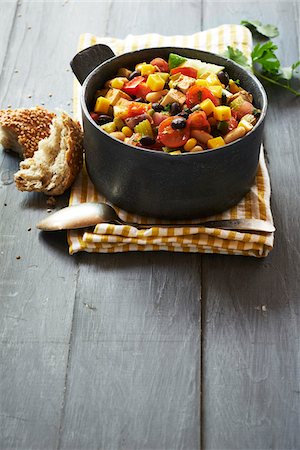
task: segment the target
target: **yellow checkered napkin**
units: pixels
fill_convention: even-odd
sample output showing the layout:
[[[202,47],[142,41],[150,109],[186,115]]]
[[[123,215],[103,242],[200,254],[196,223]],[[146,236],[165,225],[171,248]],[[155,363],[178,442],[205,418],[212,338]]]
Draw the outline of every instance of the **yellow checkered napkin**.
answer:
[[[260,257],[265,257],[273,247],[274,234],[261,232],[247,233],[193,226],[197,221],[191,221],[191,227],[169,228],[164,228],[161,221],[137,216],[116,208],[121,218],[126,221],[142,223],[157,223],[156,227],[144,230],[139,230],[133,227],[108,224],[97,224],[93,231],[72,230],[68,234],[69,250],[70,254],[80,251],[107,253],[134,251],[155,251],[162,250],[169,251],[232,254]],[[248,29],[239,25],[225,25],[188,36],[163,36],[156,34],[149,34],[138,36],[129,35],[123,40],[112,38],[99,38],[90,34],[80,35],[79,50],[98,43],[108,44],[117,55],[134,50],[147,47],[170,46],[187,47],[207,50],[216,53],[222,53],[229,45],[239,48],[249,59],[252,46],[252,36]],[[250,191],[239,204],[221,214],[208,218],[208,220],[246,218],[256,218],[273,222],[270,206],[270,182],[262,148],[255,183]],[[73,186],[70,198],[71,205],[83,202],[107,202],[95,189],[84,169]],[[76,117],[80,118],[80,84],[75,80],[74,85],[74,110]]]

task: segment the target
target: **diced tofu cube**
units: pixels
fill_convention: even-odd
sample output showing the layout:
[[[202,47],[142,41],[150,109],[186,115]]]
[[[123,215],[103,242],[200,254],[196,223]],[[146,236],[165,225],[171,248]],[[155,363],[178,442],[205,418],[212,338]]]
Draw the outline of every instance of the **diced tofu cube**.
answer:
[[[95,112],[103,114],[107,114],[108,111],[110,106],[110,101],[106,98],[101,96],[97,98],[94,110]]]
[[[178,102],[181,106],[185,103],[186,99],[186,96],[181,92],[175,89],[170,89],[166,96],[163,99],[160,103],[163,106],[165,106],[169,104],[174,102]]]
[[[224,139],[220,136],[218,137],[217,137],[210,139],[207,141],[207,145],[209,149],[212,149],[225,145],[225,143]]]
[[[214,112],[215,107],[214,103],[211,101],[212,100],[208,98],[206,99],[200,103],[200,105],[201,109],[205,112],[207,116]]]
[[[124,98],[128,100],[131,100],[131,97],[124,92],[119,89],[113,88],[111,90],[110,88],[105,97],[108,99],[111,105],[114,106],[116,105],[120,98]]]
[[[146,83],[147,85],[151,90],[152,91],[158,91],[163,90],[165,84],[165,80],[161,77],[160,77],[158,73],[154,73],[156,74],[150,74],[147,79]]]
[[[223,121],[228,120],[231,118],[231,111],[230,107],[226,106],[216,106],[214,110],[214,118],[219,121]]]
[[[195,84],[196,79],[185,75],[181,75],[181,76],[176,82],[176,88],[180,90],[181,92],[186,93],[189,88],[193,85]]]
[[[129,69],[125,68],[120,68],[117,73],[117,75],[121,77],[125,77],[128,78],[131,73],[131,71]]]

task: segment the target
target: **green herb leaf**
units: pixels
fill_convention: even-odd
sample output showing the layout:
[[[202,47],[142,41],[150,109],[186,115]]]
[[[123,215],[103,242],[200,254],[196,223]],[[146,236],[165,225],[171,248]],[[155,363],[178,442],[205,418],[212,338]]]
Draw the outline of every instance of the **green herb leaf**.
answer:
[[[263,25],[260,21],[242,20],[240,25],[243,25],[247,27],[252,31],[254,31],[263,36],[269,38],[273,38],[278,36],[279,35],[279,31],[277,27],[273,25],[269,24]]]
[[[260,64],[264,72],[268,72],[272,74],[278,75],[280,66],[280,62],[275,54],[277,47],[273,42],[269,41],[261,45],[258,43],[254,48],[251,54],[252,59],[253,63],[257,63]]]
[[[224,56],[232,60],[238,64],[245,67],[250,68],[248,61],[246,57],[243,53],[243,52],[236,48],[230,47],[232,46],[227,46],[227,50],[224,52]]]

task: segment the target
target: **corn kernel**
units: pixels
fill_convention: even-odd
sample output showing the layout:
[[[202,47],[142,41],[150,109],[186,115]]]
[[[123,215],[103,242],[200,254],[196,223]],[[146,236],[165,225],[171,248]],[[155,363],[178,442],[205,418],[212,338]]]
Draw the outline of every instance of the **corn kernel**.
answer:
[[[110,101],[106,98],[101,96],[97,98],[94,110],[96,112],[104,114],[107,114],[108,111],[110,106]]]
[[[164,79],[157,74],[150,74],[147,79],[146,83],[149,88],[153,91],[158,91],[163,90],[165,83]]]
[[[218,85],[221,86],[221,83],[219,79],[216,74],[212,73],[206,78],[206,80],[209,84],[210,85],[214,86]]]
[[[156,68],[151,64],[143,64],[141,67],[140,71],[142,76],[147,76],[154,73],[156,70]]]
[[[119,77],[112,79],[110,85],[113,88],[122,89],[125,83],[125,80],[123,78]]]
[[[220,136],[208,140],[207,144],[208,148],[212,149],[215,148],[225,145],[225,143],[224,139]]]
[[[192,138],[188,139],[188,140],[184,146],[184,150],[189,151],[191,151],[197,144],[197,140],[195,138]]]
[[[127,137],[131,137],[133,133],[133,132],[128,126],[124,126],[121,130],[123,134]]]
[[[242,127],[245,128],[246,132],[248,132],[252,130],[253,129],[253,125],[248,121],[247,120],[242,118],[239,123],[238,126],[238,127]]]
[[[214,110],[214,118],[219,121],[223,121],[228,120],[231,118],[231,110],[229,106],[216,106]]]
[[[200,106],[202,110],[207,114],[205,115],[209,115],[214,111],[215,107],[215,106],[211,99],[208,98],[206,99],[200,103]]]
[[[223,97],[222,96],[223,89],[222,86],[209,86],[209,89],[215,97],[219,98]]]
[[[199,86],[208,87],[209,85],[209,84],[206,79],[197,79],[195,83],[195,84]]]

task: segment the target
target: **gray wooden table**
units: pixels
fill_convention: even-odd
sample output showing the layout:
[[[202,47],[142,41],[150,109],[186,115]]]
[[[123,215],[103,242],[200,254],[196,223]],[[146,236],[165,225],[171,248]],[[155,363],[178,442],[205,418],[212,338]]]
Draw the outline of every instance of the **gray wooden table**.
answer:
[[[19,193],[10,181],[18,166],[16,157],[0,150],[0,208],[1,212],[0,239],[1,276],[0,281],[0,449],[195,450],[300,449],[300,412],[299,269],[300,265],[299,212],[300,187],[299,116],[299,100],[276,88],[267,85],[270,106],[265,133],[265,140],[273,191],[272,204],[277,231],[274,251],[265,259],[194,254],[138,253],[109,255],[79,254],[69,257],[65,233],[42,235],[34,227],[48,208],[44,195]],[[79,33],[88,32],[103,36],[123,37],[130,33],[158,32],[164,34],[188,34],[225,23],[239,23],[241,19],[258,19],[265,23],[277,23],[281,34],[276,40],[283,63],[287,65],[299,59],[299,2],[241,1],[93,1],[6,1],[0,0],[0,108],[29,106],[43,104],[50,109],[59,107],[72,112],[72,75],[68,63],[76,52]],[[59,201],[58,207],[68,203],[65,195]]]

